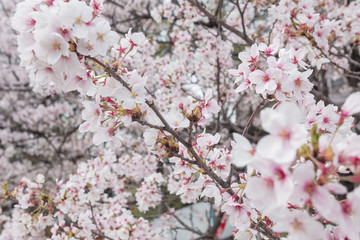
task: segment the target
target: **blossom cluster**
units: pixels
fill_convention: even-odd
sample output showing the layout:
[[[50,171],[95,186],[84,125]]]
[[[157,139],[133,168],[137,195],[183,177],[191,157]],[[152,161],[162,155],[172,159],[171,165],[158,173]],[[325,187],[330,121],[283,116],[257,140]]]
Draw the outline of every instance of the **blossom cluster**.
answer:
[[[32,239],[156,239],[167,238],[166,232],[152,228],[148,220],[137,216],[155,209],[168,218],[176,218],[176,214],[165,202],[166,193],[185,204],[207,201],[211,202],[221,221],[224,214],[234,229],[234,239],[257,239],[259,235],[267,239],[359,239],[360,199],[359,135],[353,130],[357,115],[360,111],[360,92],[349,94],[344,103],[335,105],[326,99],[317,102],[315,94],[322,85],[314,79],[324,71],[330,69],[324,76],[333,72],[358,75],[341,64],[346,58],[338,59],[334,50],[343,47],[346,53],[349,44],[356,44],[358,33],[358,15],[350,13],[349,8],[358,6],[356,1],[342,8],[348,11],[349,16],[319,10],[320,4],[327,4],[329,9],[334,9],[338,4],[304,0],[296,2],[282,0],[273,6],[265,1],[237,2],[227,16],[229,21],[218,21],[222,14],[221,9],[214,15],[196,0],[180,1],[176,4],[165,1],[157,6],[149,3],[141,18],[151,18],[157,24],[171,24],[168,34],[169,43],[165,41],[163,31],[152,39],[148,39],[143,32],[126,31],[122,39],[102,13],[105,7],[102,1],[60,0],[28,0],[18,4],[11,24],[16,31],[21,64],[29,70],[31,85],[36,92],[51,89],[58,93],[76,91],[83,107],[79,138],[92,134],[92,143],[100,148],[98,156],[78,164],[77,169],[66,181],[56,181],[53,189],[47,189],[44,175],[39,174],[34,181],[24,177],[12,191],[6,182],[2,186],[1,199],[12,201],[15,206],[10,216],[0,218],[4,223],[0,236],[5,238]],[[25,125],[42,120],[48,122],[55,121],[52,116],[71,113],[71,106],[63,104],[20,111],[14,118]],[[249,22],[267,8],[272,29]],[[121,9],[142,8],[143,0],[119,5]],[[0,136],[0,142],[20,141],[23,136]],[[240,113],[251,111],[244,124]],[[211,227],[207,234],[219,235],[217,229]],[[7,149],[6,155],[16,155],[15,150]],[[260,34],[266,30],[267,44]],[[240,20],[242,32],[236,31]],[[346,18],[348,22],[339,21],[335,18]],[[44,131],[46,127],[41,126],[37,131]],[[56,121],[48,126],[57,127]],[[247,45],[239,49],[236,44]],[[48,113],[44,118],[38,113]],[[274,20],[275,16],[281,16],[280,20]],[[66,141],[60,142],[60,150]],[[201,236],[195,227],[193,232]]]
[[[237,70],[233,69],[229,70],[229,73],[237,77],[234,83],[241,82],[239,86],[237,87],[236,92],[242,92],[250,87],[254,87],[257,94],[262,94],[265,99],[269,95],[273,95],[276,100],[280,102],[287,101],[302,101],[314,86],[308,79],[312,72],[312,70],[308,70],[303,59],[305,53],[304,49],[295,50],[291,47],[289,50],[281,49],[278,54],[278,58],[274,57],[278,50],[278,46],[275,41],[273,45],[267,46],[263,43],[258,46],[256,44],[252,45],[250,51],[240,52],[238,57],[242,61]],[[261,64],[261,57],[265,58],[267,64]],[[305,69],[307,71],[298,71],[299,68]]]
[[[127,204],[127,199],[132,193],[125,191],[125,179],[116,172],[123,167],[121,162],[117,161],[116,156],[110,152],[105,152],[97,158],[79,165],[76,174],[71,175],[67,182],[58,182],[55,188],[50,192],[45,191],[43,185],[46,179],[40,173],[34,181],[26,178],[22,179],[19,186],[10,192],[4,185],[2,190],[6,196],[17,201],[18,207],[14,214],[12,224],[6,224],[2,237],[13,237],[21,239],[31,235],[31,239],[37,239],[45,237],[46,232],[45,228],[49,227],[49,232],[51,232],[51,239],[63,239],[71,236],[72,239],[81,238],[85,238],[90,239],[105,236],[115,239],[125,239],[130,237],[133,239],[161,239],[161,232],[151,229],[148,221],[142,218],[135,218],[131,212],[126,208]]]
[[[98,1],[93,1],[94,5],[88,5],[82,1],[25,1],[17,5],[17,10],[14,16],[12,23],[13,28],[20,33],[18,37],[18,49],[21,59],[21,64],[30,70],[32,83],[35,89],[40,89],[45,85],[54,85],[55,89],[60,89],[66,91],[78,90],[86,93],[92,85],[92,81],[89,77],[82,63],[85,60],[79,54],[86,56],[105,55],[109,47],[118,42],[119,36],[110,29],[110,25],[99,13],[100,5],[94,3]]]

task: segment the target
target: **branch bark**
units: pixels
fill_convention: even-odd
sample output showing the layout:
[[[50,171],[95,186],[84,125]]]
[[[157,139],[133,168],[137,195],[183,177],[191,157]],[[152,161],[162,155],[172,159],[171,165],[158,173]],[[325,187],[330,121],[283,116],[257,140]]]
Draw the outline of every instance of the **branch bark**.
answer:
[[[203,14],[209,18],[209,20],[215,22],[216,24],[221,26],[225,28],[231,32],[235,34],[245,41],[248,45],[251,45],[255,42],[249,38],[246,34],[246,33],[240,31],[234,27],[233,27],[228,24],[223,20],[218,18],[213,14],[206,9],[203,5],[196,0],[189,0],[187,1],[191,3],[200,10]]]

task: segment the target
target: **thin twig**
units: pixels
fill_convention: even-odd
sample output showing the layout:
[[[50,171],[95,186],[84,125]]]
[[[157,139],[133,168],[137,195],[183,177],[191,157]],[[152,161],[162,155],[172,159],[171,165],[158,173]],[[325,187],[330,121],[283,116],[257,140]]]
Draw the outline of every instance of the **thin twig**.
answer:
[[[246,136],[247,133],[249,128],[256,113],[265,103],[266,101],[266,99],[263,99],[263,100],[256,108],[251,115],[243,131],[242,135],[245,136]]]
[[[222,26],[227,29],[233,33],[237,35],[245,41],[246,41],[247,44],[251,45],[255,42],[254,41],[248,38],[244,33],[233,27],[229,25],[223,20],[219,19],[214,15],[208,11],[207,11],[205,7],[196,0],[187,0],[195,6],[202,12],[211,20],[215,22],[217,24]]]
[[[96,227],[96,228],[98,231],[99,232],[92,231],[92,233],[97,235],[103,238],[111,240],[115,240],[114,239],[107,236],[101,231],[100,227],[99,227],[94,215],[93,207],[90,202],[89,204],[91,212],[91,216],[92,214],[91,218]]]

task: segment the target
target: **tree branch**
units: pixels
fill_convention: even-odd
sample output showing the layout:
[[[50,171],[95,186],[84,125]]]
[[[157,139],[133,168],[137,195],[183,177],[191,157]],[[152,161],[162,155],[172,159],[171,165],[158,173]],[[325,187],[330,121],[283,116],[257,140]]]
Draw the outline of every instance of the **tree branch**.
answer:
[[[214,15],[207,10],[206,9],[205,7],[196,0],[187,0],[195,6],[209,18],[209,19],[217,24],[222,26],[231,32],[235,34],[244,40],[247,44],[251,45],[255,42],[249,38],[242,32],[226,23],[224,20],[219,19]]]

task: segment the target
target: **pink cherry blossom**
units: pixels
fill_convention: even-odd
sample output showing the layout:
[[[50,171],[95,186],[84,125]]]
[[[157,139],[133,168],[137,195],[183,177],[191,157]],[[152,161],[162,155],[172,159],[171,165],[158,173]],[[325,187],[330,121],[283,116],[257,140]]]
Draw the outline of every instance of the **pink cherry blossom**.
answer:
[[[62,38],[62,36],[56,33],[51,33],[51,34],[43,38],[40,42],[38,46],[35,50],[35,52],[39,58],[45,61],[51,65],[56,63],[61,57],[61,56],[65,56],[65,57],[69,55],[68,47],[69,47],[67,42]]]
[[[221,108],[220,107],[216,101],[215,99],[210,99],[213,97],[212,94],[212,90],[210,89],[206,91],[204,100],[203,104],[202,113],[205,118],[209,118],[210,117],[212,113],[217,113],[219,112]]]
[[[297,150],[301,145],[306,143],[306,136],[307,134],[305,128],[300,124],[301,120],[301,114],[299,109],[294,103],[282,103],[276,110],[272,109],[266,109],[261,112],[260,116],[264,130],[268,131],[270,134],[261,139],[258,144],[259,154],[265,157],[271,157],[278,163],[291,163],[294,159]]]
[[[250,73],[249,75],[249,79],[252,83],[256,85],[255,89],[257,94],[258,93],[262,93],[266,92],[273,93],[277,86],[277,80],[280,79],[281,75],[281,71],[278,69],[273,69],[269,68],[264,72],[260,70],[256,70]]]
[[[235,141],[230,142],[232,146],[233,164],[239,167],[243,167],[250,163],[253,160],[254,156],[255,150],[249,141],[243,136],[239,134],[235,133],[233,135]]]
[[[355,114],[359,112],[360,112],[359,101],[360,103],[360,92],[355,92],[348,96],[348,97],[343,105],[341,109],[341,114],[345,117]]]
[[[259,56],[259,50],[257,44],[253,44],[251,47],[250,52],[250,54],[246,52],[240,52],[238,56],[238,57],[242,62],[243,63],[248,65],[252,64],[256,64],[258,60]]]

